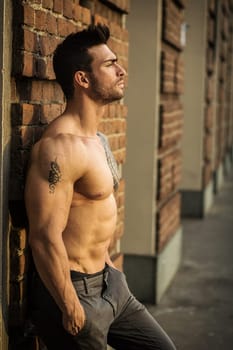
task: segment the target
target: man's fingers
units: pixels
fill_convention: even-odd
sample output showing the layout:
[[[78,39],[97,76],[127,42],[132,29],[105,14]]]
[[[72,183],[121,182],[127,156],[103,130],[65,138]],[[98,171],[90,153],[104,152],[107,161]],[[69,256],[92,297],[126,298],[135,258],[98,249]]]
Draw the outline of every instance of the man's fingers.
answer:
[[[80,329],[81,328],[77,326],[73,326],[72,329],[72,334],[76,335],[77,334],[79,333]]]

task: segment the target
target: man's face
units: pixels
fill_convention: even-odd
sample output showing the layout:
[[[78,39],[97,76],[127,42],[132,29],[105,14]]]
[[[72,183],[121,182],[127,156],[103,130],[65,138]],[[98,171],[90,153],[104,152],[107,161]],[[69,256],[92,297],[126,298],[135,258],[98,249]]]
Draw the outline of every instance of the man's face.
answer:
[[[103,45],[94,46],[88,50],[93,59],[91,66],[92,68],[92,72],[88,74],[90,82],[90,96],[96,101],[100,102],[102,104],[106,104],[118,100],[122,98],[124,94],[124,86],[125,88],[124,78],[126,74],[125,70],[117,63],[117,58],[115,54],[111,51],[107,45],[103,44]]]

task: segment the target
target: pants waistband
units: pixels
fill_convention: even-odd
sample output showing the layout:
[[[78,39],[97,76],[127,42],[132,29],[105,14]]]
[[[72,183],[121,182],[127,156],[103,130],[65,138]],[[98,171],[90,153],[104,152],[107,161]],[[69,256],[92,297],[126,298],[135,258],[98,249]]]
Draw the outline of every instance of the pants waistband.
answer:
[[[74,271],[72,272],[71,277],[74,286],[77,291],[80,292],[85,291],[85,293],[90,294],[95,293],[96,290],[99,290],[100,294],[103,289],[105,285],[105,288],[108,284],[108,282],[109,266],[106,266],[103,270],[94,274],[88,274],[85,276],[87,274],[84,274]]]
[[[98,272],[91,274],[85,273],[78,271],[71,270],[70,272],[71,276],[71,280],[73,281],[77,281],[82,280],[85,278],[86,279],[95,278],[93,277],[103,276],[106,270],[107,272],[108,268],[108,265],[106,265],[104,269]]]

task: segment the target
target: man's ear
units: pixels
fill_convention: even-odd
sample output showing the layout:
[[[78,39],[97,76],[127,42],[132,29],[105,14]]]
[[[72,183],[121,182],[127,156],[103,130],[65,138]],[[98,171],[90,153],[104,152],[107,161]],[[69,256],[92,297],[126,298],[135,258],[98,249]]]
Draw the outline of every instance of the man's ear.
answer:
[[[76,71],[74,75],[74,83],[84,88],[88,88],[89,86],[89,80],[87,75],[86,72],[82,71]]]

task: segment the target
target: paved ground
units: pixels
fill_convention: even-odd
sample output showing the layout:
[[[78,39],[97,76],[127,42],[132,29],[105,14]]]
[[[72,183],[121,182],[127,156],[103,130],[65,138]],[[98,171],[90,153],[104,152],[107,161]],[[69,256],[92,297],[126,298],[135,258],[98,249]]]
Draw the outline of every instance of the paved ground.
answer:
[[[205,219],[201,220],[183,220],[183,226],[184,238],[183,259],[179,270],[171,285],[158,306],[148,306],[149,310],[167,332],[176,344],[178,350],[233,350],[233,172],[228,176],[221,190],[215,197],[214,204]]]

